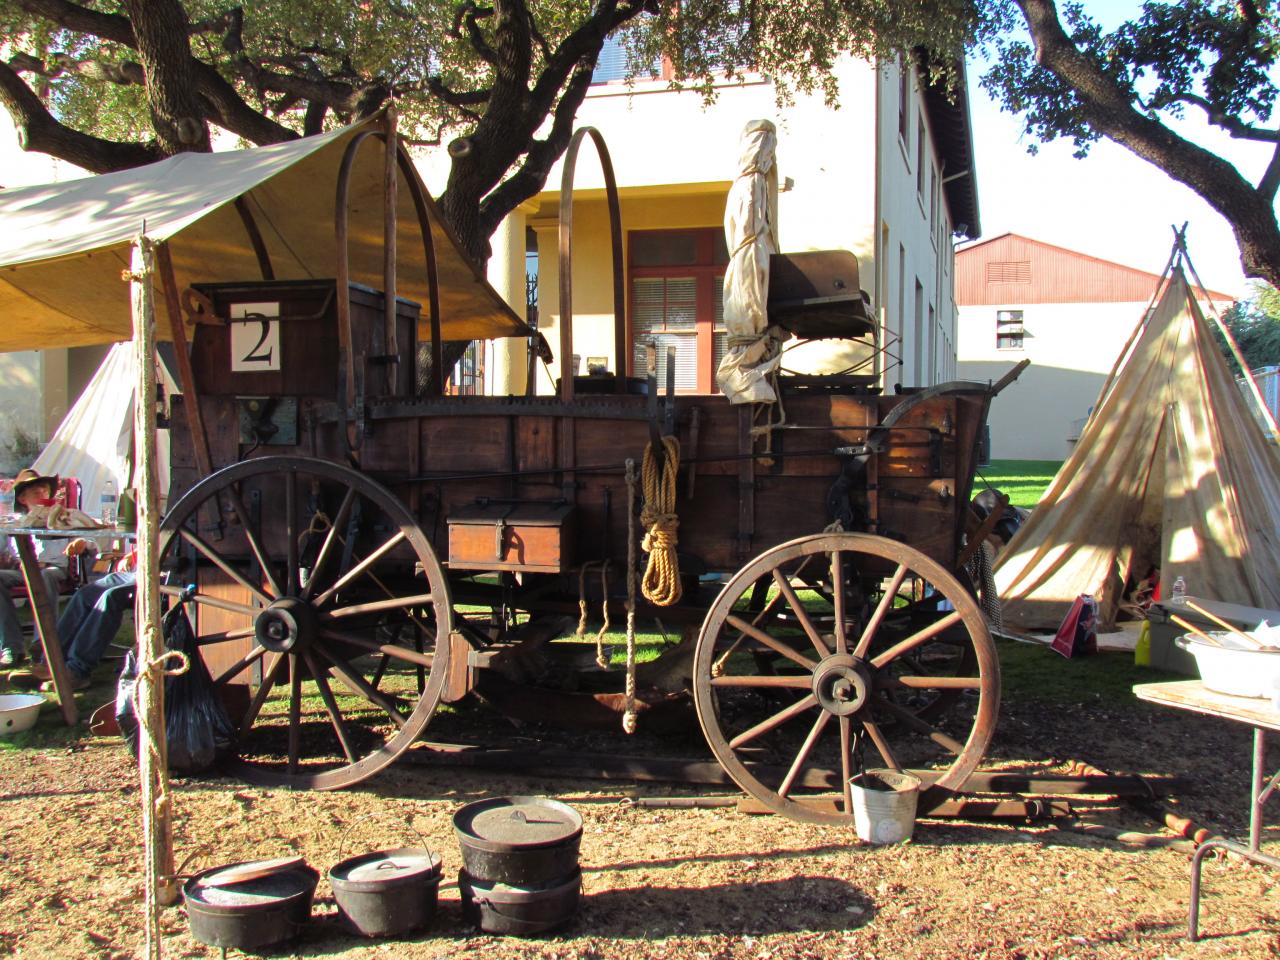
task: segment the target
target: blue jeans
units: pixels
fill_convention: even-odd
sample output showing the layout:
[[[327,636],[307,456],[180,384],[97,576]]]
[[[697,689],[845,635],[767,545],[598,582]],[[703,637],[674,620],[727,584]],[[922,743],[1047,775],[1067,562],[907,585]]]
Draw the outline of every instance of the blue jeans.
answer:
[[[16,656],[23,656],[26,652],[26,643],[22,629],[17,617],[15,605],[10,593],[12,587],[25,585],[21,569],[0,569],[0,649],[11,651]],[[45,567],[40,570],[48,592],[55,605],[67,575],[64,569],[57,567]]]
[[[58,621],[57,628],[67,667],[78,677],[88,677],[101,658],[120,628],[124,613],[133,609],[135,594],[135,572],[110,573],[80,588],[72,597]]]

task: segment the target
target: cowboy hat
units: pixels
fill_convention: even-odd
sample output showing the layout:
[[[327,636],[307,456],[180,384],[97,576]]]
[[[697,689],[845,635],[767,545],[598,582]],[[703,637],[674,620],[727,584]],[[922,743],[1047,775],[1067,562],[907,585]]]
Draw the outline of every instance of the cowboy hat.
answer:
[[[35,484],[48,484],[51,496],[56,494],[59,482],[59,478],[55,475],[51,476],[45,476],[30,468],[26,468],[19,472],[15,477],[12,489],[18,510],[24,512],[26,508],[21,505],[21,494],[29,487]]]

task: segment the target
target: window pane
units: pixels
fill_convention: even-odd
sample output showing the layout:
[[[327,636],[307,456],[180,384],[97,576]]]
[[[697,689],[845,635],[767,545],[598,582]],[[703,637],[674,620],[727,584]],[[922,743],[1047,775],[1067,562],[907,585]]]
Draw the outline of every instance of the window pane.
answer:
[[[723,283],[722,278],[717,278],[714,287],[713,363],[712,361],[713,389],[718,392],[718,387],[713,379],[728,348],[728,335],[724,320],[724,310]]]
[[[676,347],[675,388],[679,391],[693,391],[697,389],[697,343],[695,334],[648,333],[642,335],[637,331],[633,352],[633,370],[637,376],[644,376],[647,371],[646,345],[654,343],[657,349],[657,361],[658,385],[660,390],[665,388],[667,372],[667,351],[669,347]]]
[[[607,38],[597,59],[597,63],[592,75],[592,83],[596,84],[627,79],[629,67],[632,61],[624,42],[621,32],[617,32]],[[661,62],[659,60],[645,68],[642,64],[631,73],[635,79],[641,79],[661,76]]]
[[[630,263],[635,266],[652,266],[691,265],[697,263],[697,238],[695,233],[687,231],[672,231],[670,232],[634,232],[630,234]]]
[[[694,278],[634,278],[633,283],[633,321],[637,335],[642,331],[665,331],[686,330],[691,332],[696,329],[696,282]]]

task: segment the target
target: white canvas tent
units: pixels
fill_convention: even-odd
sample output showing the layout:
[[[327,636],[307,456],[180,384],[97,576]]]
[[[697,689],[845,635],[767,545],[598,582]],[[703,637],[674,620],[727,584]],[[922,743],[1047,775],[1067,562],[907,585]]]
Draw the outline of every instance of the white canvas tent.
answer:
[[[80,482],[84,510],[96,517],[102,491],[108,480],[114,482],[117,492],[134,485],[133,466],[136,460],[133,443],[134,399],[139,378],[134,354],[128,343],[116,343],[110,350],[33,465],[41,474],[73,477]],[[157,433],[157,468],[162,502],[167,489],[168,467],[168,431]],[[177,389],[174,381],[161,366],[167,394]]]
[[[1144,318],[1130,350],[1105,388],[1088,426],[1028,520],[1002,552],[994,572],[1006,624],[1026,628],[1055,628],[1080,593],[1098,598],[1102,623],[1113,623],[1127,574],[1145,575],[1148,563],[1159,567],[1164,585],[1182,575],[1192,595],[1280,610],[1280,455],[1273,440],[1265,435],[1229,370],[1180,267],[1175,267],[1156,307]]]

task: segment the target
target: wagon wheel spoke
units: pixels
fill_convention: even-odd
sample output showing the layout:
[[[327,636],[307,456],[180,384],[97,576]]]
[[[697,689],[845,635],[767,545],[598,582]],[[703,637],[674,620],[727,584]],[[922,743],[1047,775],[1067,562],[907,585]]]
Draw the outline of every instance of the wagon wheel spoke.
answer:
[[[766,602],[762,609],[754,615],[751,621],[752,626],[760,628],[775,615],[779,606],[786,601],[785,595],[780,592]],[[714,672],[718,674],[722,671],[726,662],[738,649],[742,642],[746,638],[746,634],[740,632],[736,641],[728,646],[720,655],[716,663]],[[798,578],[809,564],[807,559],[793,575]]]
[[[290,673],[290,687],[288,711],[288,773],[296,773],[300,759],[301,739],[301,705],[302,665],[298,657],[289,657]]]
[[[845,612],[845,590],[844,567],[841,552],[834,549],[831,554],[830,568],[832,583],[835,653],[842,654],[847,653],[847,642]]]
[[[242,533],[250,550],[257,561],[264,577],[274,595],[280,596],[283,592],[275,577],[270,559],[253,530],[248,513],[244,505],[238,490],[234,485],[229,485],[222,492],[226,494],[238,519]]]
[[[891,678],[889,686],[899,686],[913,689],[940,690],[944,689],[977,690],[981,689],[982,681],[980,677],[957,676],[906,675]]]
[[[844,808],[846,814],[853,815],[852,799],[851,782],[853,765],[852,760],[853,743],[852,730],[852,720],[847,716],[838,717],[839,729],[841,773],[841,780]]]
[[[320,576],[334,546],[339,540],[338,531],[348,523],[358,493],[354,487],[347,490],[338,512],[332,521],[314,563],[306,586],[302,592],[302,598],[308,600],[312,597],[315,587],[320,581]]]
[[[239,613],[249,617],[255,616],[261,608],[238,603],[198,592],[191,595],[190,599],[197,604],[205,605],[230,612]],[[177,586],[162,584],[159,591],[164,595],[181,598],[186,595],[184,589]]]
[[[811,684],[811,677],[807,675],[802,676],[792,675],[732,675],[711,678],[711,685],[718,687],[751,687],[808,689]]]
[[[238,639],[246,639],[255,635],[255,627],[247,627],[234,630],[221,631],[202,635],[196,639],[196,646],[208,646]]]
[[[285,525],[286,565],[286,588],[288,596],[297,596],[300,592],[299,537],[297,510],[297,479],[294,474],[285,473]]]
[[[908,571],[906,564],[899,564],[872,615],[869,619],[854,650],[854,655],[862,660],[866,658],[872,642],[886,614],[892,607]]]
[[[816,698],[810,694],[750,728],[730,741],[729,746],[735,749],[751,741],[783,724],[817,704]]]
[[[242,721],[239,733],[242,738],[248,735],[278,677],[281,668],[287,663],[289,658],[282,654],[276,653],[270,665],[264,671],[262,681],[252,699]]]
[[[902,767],[897,760],[891,747],[877,723],[870,720],[863,720],[863,729],[881,756],[887,768],[896,771],[901,771]]]
[[[371,640],[361,635],[329,629],[321,629],[320,634],[323,638],[341,643],[347,643],[374,652],[378,652],[406,663],[423,666],[428,668],[432,665],[433,657],[391,644],[386,644]]]
[[[253,595],[263,605],[269,604],[273,598],[264,593],[258,586],[252,583],[224,559],[219,552],[196,533],[186,528],[182,528],[179,532],[183,539],[194,547],[219,569],[236,583]]]
[[[734,615],[729,615],[726,620],[730,625],[758,642],[806,669],[811,671],[816,668],[817,664],[749,623]]]
[[[960,621],[962,616],[961,611],[953,611],[934,623],[892,646],[887,650],[872,659],[871,664],[878,669],[882,669],[889,663],[898,657],[918,647]]]
[[[913,731],[926,737],[958,757],[964,749],[963,744],[944,732],[933,727],[921,719],[913,712],[885,698],[877,698],[877,707],[886,711]]]
[[[352,746],[348,731],[329,684],[316,660],[309,651],[304,651],[303,657],[311,673],[344,755],[349,763],[357,762],[356,753]]]
[[[788,578],[776,567],[772,572],[773,579],[786,602],[820,657],[828,656],[831,652],[825,641],[820,637],[803,605],[791,585]]]
[[[820,712],[782,781],[777,792],[783,798],[787,797],[792,787],[807,761],[826,724],[830,721],[832,714],[824,711]]]
[[[376,689],[376,685],[372,685],[362,677],[358,671],[351,669],[338,658],[331,655],[320,646],[316,650],[339,678],[354,692],[360,695],[383,710],[397,727],[404,728],[407,719],[393,701]],[[385,656],[380,662],[380,669],[386,661]]]
[[[249,693],[231,771],[259,785],[330,789],[351,785],[388,764],[420,737],[445,692],[453,639],[452,610],[448,580],[425,534],[404,502],[368,477],[342,465],[297,457],[270,456],[246,460],[211,475],[177,500],[162,525],[162,562],[168,570],[182,570],[182,583],[195,584],[196,637],[206,658],[213,656],[220,690],[242,687]],[[235,527],[213,548],[203,549],[190,524],[217,501],[239,503],[242,530]],[[245,524],[248,502],[262,519],[252,531]],[[272,573],[286,588],[282,594],[266,585]],[[322,535],[318,516],[336,519]],[[177,597],[184,591],[169,586],[165,594]]]
[[[405,531],[397,531],[376,549],[357,562],[326,590],[313,601],[316,607],[322,606],[341,590],[371,569],[376,562],[405,540]]]
[[[239,674],[249,666],[264,656],[267,651],[265,647],[255,645],[251,650],[222,672],[214,680],[214,686],[222,686]]]

